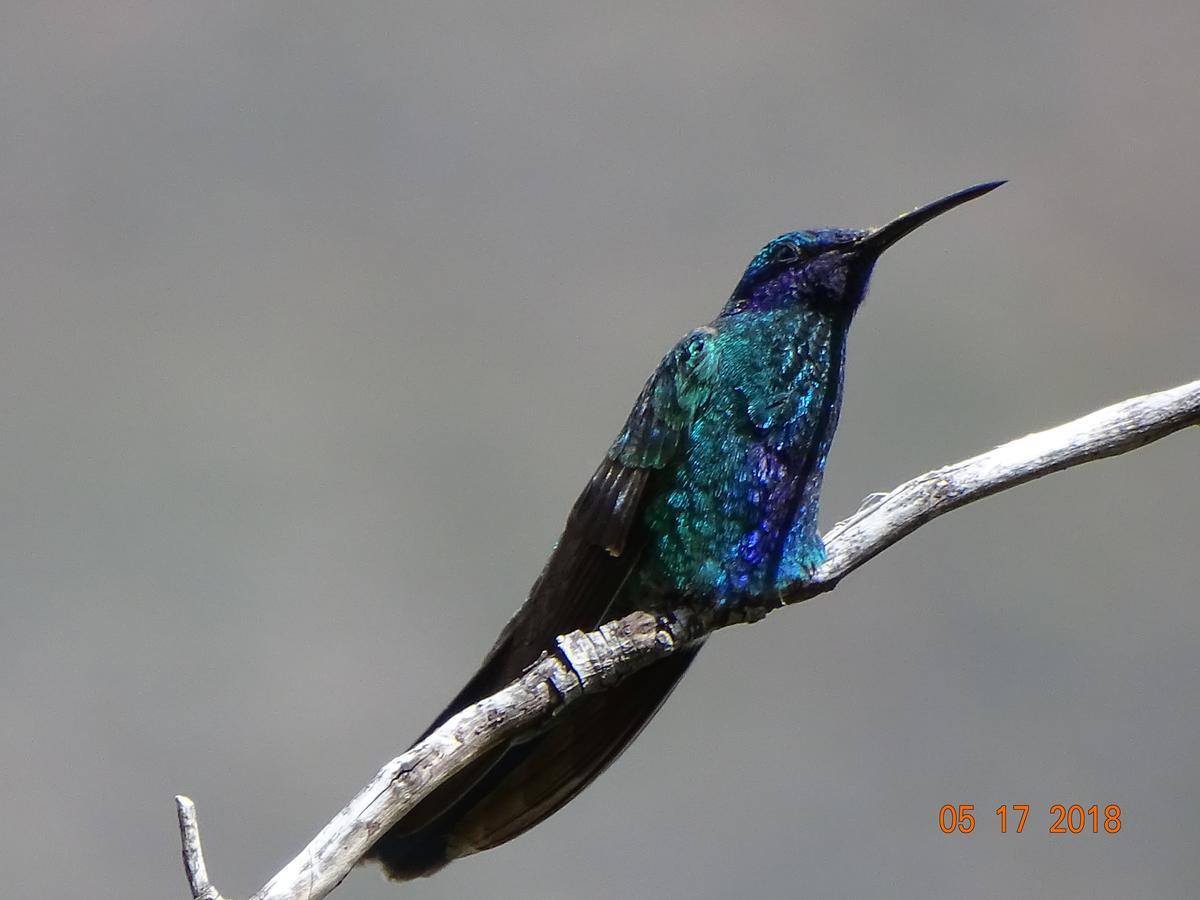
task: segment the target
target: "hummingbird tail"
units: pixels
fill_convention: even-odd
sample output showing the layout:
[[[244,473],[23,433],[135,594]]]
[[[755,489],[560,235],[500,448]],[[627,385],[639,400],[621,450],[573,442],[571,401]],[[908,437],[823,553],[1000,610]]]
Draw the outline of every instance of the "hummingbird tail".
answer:
[[[503,844],[547,818],[574,797],[615,760],[655,714],[685,672],[698,651],[698,646],[679,652],[632,675],[611,690],[581,700],[554,719],[553,726],[529,741],[503,749],[493,756],[469,767],[428,797],[377,842],[367,855],[382,863],[390,879],[405,880],[430,875],[454,859]]]

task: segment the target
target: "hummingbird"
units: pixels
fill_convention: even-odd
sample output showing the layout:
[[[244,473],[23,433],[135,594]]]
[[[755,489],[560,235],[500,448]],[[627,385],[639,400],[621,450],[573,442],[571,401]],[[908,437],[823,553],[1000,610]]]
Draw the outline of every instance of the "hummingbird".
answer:
[[[840,414],[847,333],[880,254],[922,224],[1003,184],[999,181],[968,187],[870,230],[822,228],[789,232],[772,239],[754,256],[717,318],[678,340],[649,377],[620,432],[570,511],[562,534],[527,599],[499,636],[478,670],[423,734],[421,740],[454,714],[497,691],[522,674],[563,632],[594,629],[604,622],[639,610],[658,612],[689,605],[715,613],[772,609],[789,587],[809,581],[826,554],[816,524],[825,463]],[[455,859],[504,844],[559,810],[613,762],[653,716],[694,660],[702,640],[644,668],[605,692],[583,697],[535,733],[472,764],[440,786],[380,838],[368,853],[397,881],[428,875]]]

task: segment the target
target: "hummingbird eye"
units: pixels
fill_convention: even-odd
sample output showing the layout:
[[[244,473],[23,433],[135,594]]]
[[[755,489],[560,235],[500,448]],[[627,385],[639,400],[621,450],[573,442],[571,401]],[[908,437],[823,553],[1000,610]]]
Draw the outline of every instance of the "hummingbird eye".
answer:
[[[769,262],[775,264],[783,264],[795,262],[799,260],[800,254],[796,245],[789,242],[784,242],[775,246],[772,250],[769,257]]]

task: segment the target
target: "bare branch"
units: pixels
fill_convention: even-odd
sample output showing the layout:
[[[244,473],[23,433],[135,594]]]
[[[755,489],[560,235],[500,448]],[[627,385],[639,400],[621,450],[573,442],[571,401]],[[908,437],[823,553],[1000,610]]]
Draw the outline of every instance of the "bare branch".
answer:
[[[1062,425],[1014,440],[987,452],[918,476],[883,495],[873,495],[855,515],[833,527],[825,537],[828,558],[815,574],[812,582],[785,599],[789,604],[831,590],[844,577],[922,525],[958,507],[1046,475],[1098,459],[1119,455],[1148,444],[1190,425],[1200,424],[1200,380],[1123,401]]]
[[[558,638],[556,651],[545,655],[520,678],[494,695],[458,713],[414,747],[384,766],[370,783],[292,861],[253,896],[252,900],[319,900],[335,888],[377,838],[445,780],[486,752],[537,726],[582,695],[605,690],[633,672],[738,619],[726,616],[719,621],[705,611],[679,609],[659,617],[641,611],[587,633],[576,631]],[[1172,389],[1131,399],[1054,428],[1014,440],[993,450],[914,478],[884,495],[873,495],[858,513],[834,527],[826,537],[827,559],[810,581],[778,598],[781,604],[792,604],[833,589],[846,575],[927,522],[955,508],[1044,475],[1096,459],[1124,453],[1200,421],[1200,380]],[[192,802],[177,796],[185,867],[194,900],[224,900],[208,881]],[[741,621],[761,617],[762,611],[742,616]]]
[[[181,835],[183,862],[194,900],[224,900],[216,889],[210,884],[200,841],[197,818],[194,803],[186,796],[179,795],[175,798]]]

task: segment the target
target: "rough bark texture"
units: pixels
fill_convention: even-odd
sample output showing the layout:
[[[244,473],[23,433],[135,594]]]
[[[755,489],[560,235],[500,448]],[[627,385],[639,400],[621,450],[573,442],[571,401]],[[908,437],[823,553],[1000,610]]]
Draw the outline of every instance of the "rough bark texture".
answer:
[[[587,633],[577,631],[562,636],[529,671],[499,692],[457,714],[413,748],[386,764],[363,790],[281,871],[253,896],[253,900],[319,900],[336,887],[376,839],[440,783],[489,750],[540,724],[583,694],[605,690],[633,672],[738,619],[717,620],[686,608],[658,618],[640,611]],[[833,589],[843,577],[927,522],[955,508],[1041,476],[1096,459],[1122,454],[1200,421],[1200,380],[1171,389],[1127,400],[1061,426],[1020,438],[978,456],[923,474],[882,495],[872,495],[859,511],[833,528],[826,537],[827,559],[809,582],[777,599],[785,606]],[[185,870],[195,900],[225,900],[208,880],[192,800],[176,797]]]

